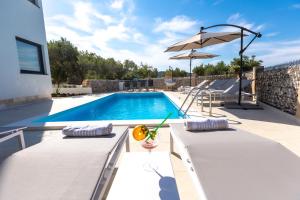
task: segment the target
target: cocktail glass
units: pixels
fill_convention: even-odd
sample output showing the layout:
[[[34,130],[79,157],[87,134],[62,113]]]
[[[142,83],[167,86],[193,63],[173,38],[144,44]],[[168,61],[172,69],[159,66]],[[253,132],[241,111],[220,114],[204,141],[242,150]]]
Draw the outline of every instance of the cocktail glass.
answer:
[[[142,141],[141,142],[142,147],[148,150],[148,154],[146,160],[146,161],[143,166],[145,171],[153,171],[158,169],[158,166],[152,158],[152,150],[158,146],[159,135],[160,134],[156,133],[154,138],[151,138],[145,139]]]

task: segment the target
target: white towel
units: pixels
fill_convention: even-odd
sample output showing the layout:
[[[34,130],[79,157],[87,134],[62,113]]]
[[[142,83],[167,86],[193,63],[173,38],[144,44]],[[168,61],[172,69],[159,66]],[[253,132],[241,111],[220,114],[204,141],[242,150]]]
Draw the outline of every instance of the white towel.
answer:
[[[94,125],[80,126],[69,126],[65,127],[62,131],[63,134],[67,136],[80,137],[91,137],[98,136],[107,135],[111,133],[113,127],[111,123],[107,123],[107,124]]]
[[[184,124],[185,125],[185,129],[191,131],[211,130],[226,129],[229,127],[227,118],[194,118],[192,119],[187,119]]]

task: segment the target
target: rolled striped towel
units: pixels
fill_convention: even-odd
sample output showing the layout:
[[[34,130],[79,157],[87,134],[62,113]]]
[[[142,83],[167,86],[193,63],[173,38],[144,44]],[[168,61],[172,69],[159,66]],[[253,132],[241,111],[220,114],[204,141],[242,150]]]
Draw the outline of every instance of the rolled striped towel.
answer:
[[[63,129],[62,132],[64,135],[74,137],[91,137],[98,136],[107,135],[111,134],[112,130],[113,127],[111,123],[107,123],[107,124],[94,125],[80,126],[68,126]]]
[[[186,131],[187,130],[192,131],[211,130],[226,129],[229,127],[228,122],[229,121],[225,118],[196,118],[192,119],[187,119],[184,123]]]

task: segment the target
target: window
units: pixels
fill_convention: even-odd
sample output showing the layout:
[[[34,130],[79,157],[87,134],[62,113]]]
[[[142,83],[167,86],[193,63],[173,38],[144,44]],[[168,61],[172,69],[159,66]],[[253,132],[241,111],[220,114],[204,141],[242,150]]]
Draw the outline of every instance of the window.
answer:
[[[21,38],[16,37],[17,48],[19,64],[21,73],[43,74],[44,74],[44,67],[43,62],[41,45],[31,42]]]

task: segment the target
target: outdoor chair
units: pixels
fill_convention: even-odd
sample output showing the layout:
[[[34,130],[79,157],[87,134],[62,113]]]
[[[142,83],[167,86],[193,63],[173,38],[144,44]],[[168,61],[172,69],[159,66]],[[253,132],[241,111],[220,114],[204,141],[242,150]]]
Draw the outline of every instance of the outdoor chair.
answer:
[[[222,89],[224,84],[230,79],[218,79],[213,81],[208,85],[209,86],[205,89],[216,89],[214,90]]]
[[[239,90],[239,80],[235,80],[237,81],[230,86],[224,90],[211,90],[207,91],[210,92],[214,97],[214,101],[216,98],[216,96],[219,96],[221,100],[223,97],[224,101],[226,101],[232,99],[236,97],[237,97]],[[252,81],[251,80],[243,79],[242,82],[241,89],[243,90],[250,85]],[[242,94],[243,96],[247,95],[251,95],[248,93],[243,92]]]
[[[200,89],[204,89],[207,84],[208,84],[208,80],[203,80],[203,81],[198,84],[198,85],[194,87],[186,86],[184,87],[182,93],[184,94],[188,94],[192,89],[196,88]]]
[[[170,124],[171,132],[171,152],[174,152],[173,141],[175,143],[183,162],[192,178],[200,199],[207,200],[267,200],[265,199],[280,200],[286,199],[293,200],[299,200],[300,170],[300,158],[280,144],[239,129],[234,129],[210,131],[186,131],[184,125],[182,124]]]
[[[18,138],[18,142],[19,142],[20,149],[25,149],[26,147],[24,137],[23,130],[27,128],[28,127],[12,127],[14,128],[6,127],[0,127],[0,143],[4,142],[13,138],[16,137]]]
[[[218,79],[211,82],[211,83],[204,87],[202,89],[200,93],[197,94],[199,95],[206,94],[208,91],[213,90],[222,90],[227,88],[224,88],[228,85],[235,84],[233,83],[237,80],[233,79]],[[192,96],[195,96],[197,93],[197,91],[194,91],[192,94]]]
[[[94,200],[102,199],[107,185],[109,181],[122,148],[128,138],[128,126],[114,126],[111,135],[95,137],[65,137],[62,133],[56,134],[54,133],[42,142],[27,148],[12,155],[0,163],[0,199],[11,200],[17,200],[21,199],[26,200],[55,199],[74,200]]]
[[[130,88],[130,81],[124,81],[124,88],[125,90],[129,90]]]
[[[146,80],[140,80],[140,86],[143,90],[146,86]]]
[[[148,81],[148,88],[151,88],[155,90],[153,81],[154,80],[150,79]]]
[[[204,98],[210,95],[212,96],[212,100],[215,101],[217,100],[215,99],[222,99],[225,101],[231,100],[238,96],[239,89],[239,80],[233,79],[229,79],[227,83],[226,81],[222,86],[217,87],[223,89],[208,89],[201,92],[197,99],[197,105],[202,104],[200,101],[202,102]],[[251,80],[243,79],[242,82],[242,91],[250,85],[252,81]],[[242,92],[242,96],[244,97],[247,96],[251,96],[252,94],[244,92]]]
[[[132,86],[133,90],[137,89],[138,87],[138,81],[137,80],[133,80],[132,82]]]

